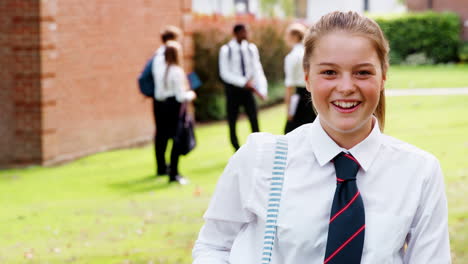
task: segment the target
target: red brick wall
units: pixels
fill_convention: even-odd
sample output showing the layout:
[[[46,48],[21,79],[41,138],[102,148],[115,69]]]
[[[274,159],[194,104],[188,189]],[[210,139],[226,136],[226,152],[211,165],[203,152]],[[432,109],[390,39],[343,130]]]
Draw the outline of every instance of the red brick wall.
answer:
[[[40,80],[41,76],[40,61],[40,38],[39,25],[41,18],[39,14],[39,0],[2,0],[0,6],[0,83],[0,164],[24,164],[37,163],[41,161],[41,115],[40,111],[41,101]]]
[[[468,26],[464,26],[466,20],[468,21],[468,0],[432,0],[432,6],[433,10],[438,11],[449,11],[457,13],[461,17],[462,31],[462,36],[464,40],[468,40]],[[407,0],[407,4],[409,9],[413,11],[423,11],[429,9],[429,4],[428,6],[429,0]]]
[[[139,94],[136,83],[136,79],[145,63],[160,44],[159,33],[163,26],[171,24],[183,27],[184,0],[166,1],[162,0],[156,1],[141,0],[129,1],[124,0],[114,1],[50,0],[45,2],[43,10],[55,18],[43,26],[44,41],[49,42],[52,48],[44,52],[42,62],[44,71],[54,73],[43,85],[44,97],[49,97],[50,105],[44,109],[44,128],[50,132],[44,138],[44,159],[49,162],[66,159],[110,148],[123,146],[151,139],[154,132],[154,127],[151,109],[151,100],[146,100]],[[49,38],[46,32],[51,31]]]
[[[4,151],[0,151],[0,165],[4,165],[10,163],[10,156],[7,150],[12,150],[12,142],[14,139],[14,135],[13,131],[14,125],[13,113],[14,109],[12,100],[13,94],[12,95],[13,77],[12,70],[10,66],[13,62],[13,58],[10,43],[12,27],[12,12],[9,10],[12,3],[11,0],[0,1],[0,150],[6,150]]]
[[[70,159],[94,152],[150,140],[154,134],[151,100],[145,99],[139,94],[136,80],[144,64],[160,44],[159,33],[163,26],[170,24],[184,28],[191,23],[191,0],[135,0],[93,1],[71,0],[64,1],[54,0],[1,0],[0,5],[0,65],[11,65],[7,68],[0,66],[0,101],[6,103],[0,104],[0,164],[20,164],[39,163],[48,164]],[[189,33],[183,40],[187,62],[191,59],[190,37]],[[192,63],[186,63],[186,67],[189,71]],[[6,149],[14,151],[11,156]]]

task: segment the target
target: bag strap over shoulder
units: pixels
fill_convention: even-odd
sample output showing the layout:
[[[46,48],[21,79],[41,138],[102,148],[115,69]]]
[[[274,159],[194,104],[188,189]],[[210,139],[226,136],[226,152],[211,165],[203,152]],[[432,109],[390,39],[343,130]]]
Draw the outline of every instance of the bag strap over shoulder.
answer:
[[[276,143],[272,167],[272,176],[270,185],[270,189],[268,197],[268,202],[264,238],[262,257],[261,264],[269,264],[271,260],[274,243],[276,239],[277,225],[277,218],[279,213],[282,190],[284,179],[285,170],[287,163],[288,142],[286,136],[279,136],[276,141]]]

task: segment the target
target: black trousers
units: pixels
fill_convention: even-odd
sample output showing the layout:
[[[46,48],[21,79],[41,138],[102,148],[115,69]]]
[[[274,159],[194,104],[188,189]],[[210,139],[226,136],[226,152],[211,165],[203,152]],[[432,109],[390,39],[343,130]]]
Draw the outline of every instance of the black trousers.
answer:
[[[315,120],[316,116],[312,102],[310,98],[310,93],[303,87],[296,87],[296,92],[299,96],[299,101],[294,115],[292,120],[288,120],[285,127],[285,134],[291,131],[304,124],[313,122]]]
[[[250,122],[252,132],[259,132],[259,127],[258,123],[257,114],[256,102],[254,96],[252,92],[244,88],[231,85],[225,83],[226,104],[227,110],[227,116],[229,127],[229,131],[231,143],[235,150],[238,150],[240,146],[238,140],[236,133],[236,125],[237,119],[239,114],[240,106],[243,106],[246,113]]]
[[[169,138],[173,140],[176,134],[181,103],[176,101],[175,97],[171,97],[163,101],[153,100],[153,109],[156,127],[155,140],[155,154],[157,166],[157,174],[166,174],[168,170],[168,166],[165,159],[165,154]],[[178,173],[178,163],[180,154],[177,145],[173,143],[171,153],[169,173],[170,179],[175,179],[175,177]]]

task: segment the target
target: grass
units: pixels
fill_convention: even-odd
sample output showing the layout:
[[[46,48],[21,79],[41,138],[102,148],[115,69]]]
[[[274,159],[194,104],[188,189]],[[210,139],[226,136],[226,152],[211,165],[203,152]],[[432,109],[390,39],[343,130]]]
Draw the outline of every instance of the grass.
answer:
[[[408,66],[392,65],[388,73],[388,79],[386,84],[386,88],[394,89],[407,88],[436,88],[459,87],[468,87],[468,64],[450,64],[448,65],[438,65],[416,66]]]
[[[216,181],[233,151],[227,140],[227,128],[224,122],[197,127],[198,145],[194,152],[181,160],[181,171],[190,178],[192,184],[182,187],[167,184],[165,178],[154,178],[153,146],[96,154],[62,166],[48,168],[36,167],[0,171],[0,263],[74,263],[107,264],[190,263],[192,245],[202,224],[202,216],[215,186]],[[449,201],[449,219],[453,262],[457,264],[468,263],[468,251],[466,238],[468,234],[468,206],[466,202],[468,167],[466,160],[468,152],[468,124],[466,103],[468,96],[432,96],[428,97],[397,97],[388,99],[387,133],[416,145],[435,154],[441,161],[445,176],[446,188]],[[280,134],[284,125],[284,110],[283,105],[264,110],[260,116],[260,130]],[[246,120],[242,120],[239,125],[240,138],[244,141],[249,131]]]

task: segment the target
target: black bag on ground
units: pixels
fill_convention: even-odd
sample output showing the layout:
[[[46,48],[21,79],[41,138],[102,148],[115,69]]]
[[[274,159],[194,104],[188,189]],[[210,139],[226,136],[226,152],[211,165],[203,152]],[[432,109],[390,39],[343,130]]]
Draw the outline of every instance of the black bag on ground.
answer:
[[[184,103],[181,107],[176,135],[174,141],[181,155],[185,155],[195,148],[196,142],[194,131],[194,120],[192,116],[187,112],[187,103]]]

